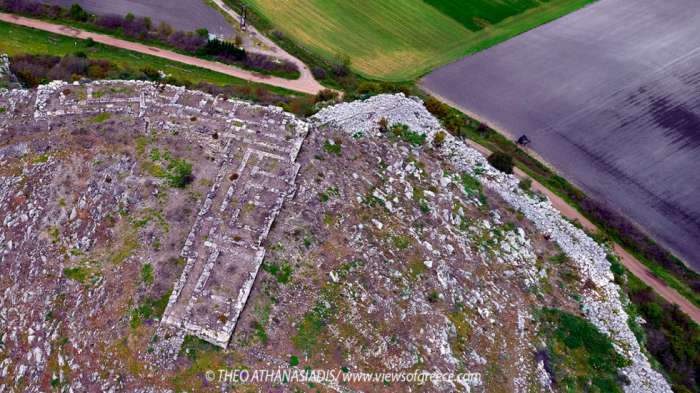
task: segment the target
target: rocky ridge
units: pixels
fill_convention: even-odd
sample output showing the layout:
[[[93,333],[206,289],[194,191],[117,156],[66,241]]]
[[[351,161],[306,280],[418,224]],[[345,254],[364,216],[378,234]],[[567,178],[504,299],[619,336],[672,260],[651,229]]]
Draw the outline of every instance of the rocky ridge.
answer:
[[[440,155],[460,169],[473,174],[488,188],[493,190],[535,224],[540,231],[553,239],[570,258],[576,262],[582,274],[581,281],[592,281],[595,285],[583,291],[581,299],[582,307],[588,319],[612,339],[617,350],[632,362],[623,370],[631,383],[625,387],[627,392],[671,392],[670,386],[661,374],[652,368],[627,322],[628,316],[623,306],[620,287],[613,282],[610,264],[606,258],[607,251],[583,231],[562,217],[548,200],[534,199],[518,187],[518,181],[514,176],[505,174],[492,167],[483,155],[448,133],[445,141],[439,149]],[[352,134],[359,132],[375,138],[380,136],[378,124],[380,119],[386,118],[390,124],[400,123],[408,125],[412,130],[426,133],[430,142],[441,128],[440,124],[425,108],[420,100],[399,95],[378,95],[367,100],[341,104],[321,111],[312,118],[323,124],[330,124]]]
[[[553,390],[544,362],[533,355],[539,348],[532,312],[546,305],[575,311],[581,306],[590,320],[613,339],[617,350],[632,362],[625,369],[631,392],[670,391],[662,376],[652,369],[629,328],[617,285],[613,284],[605,249],[559,215],[544,198],[521,191],[516,180],[491,168],[482,155],[448,135],[441,147],[415,147],[380,133],[376,124],[382,117],[433,137],[442,128],[417,99],[398,95],[384,95],[323,109],[308,124],[280,111],[173,87],[141,82],[104,82],[87,84],[54,83],[36,90],[12,90],[0,96],[0,103],[13,116],[0,116],[0,210],[5,215],[0,233],[0,306],[0,376],[0,390],[39,391],[55,384],[71,390],[180,391],[190,347],[179,353],[182,336],[162,360],[174,366],[173,372],[153,365],[153,340],[168,341],[167,332],[158,331],[158,316],[138,317],[139,302],[166,294],[183,271],[191,248],[208,258],[232,240],[266,248],[263,264],[255,266],[247,307],[233,307],[238,322],[227,351],[199,352],[214,359],[206,367],[288,367],[290,354],[298,355],[303,366],[348,368],[354,370],[481,372],[484,383],[475,386],[443,381],[427,386],[429,391],[486,390],[495,385],[516,392]],[[184,191],[169,189],[154,167],[165,152],[192,160],[197,181]],[[198,294],[203,312],[191,315],[213,325],[229,322],[220,305],[223,276]],[[561,249],[581,273],[570,287],[542,290],[559,268],[546,261]],[[217,212],[227,212],[227,195],[249,215],[239,226],[227,219],[224,232],[208,230],[224,216],[206,216],[204,232],[196,219],[208,204]],[[231,149],[232,144],[274,154],[293,154],[299,166],[253,153],[249,174],[237,169],[247,149]],[[240,192],[245,184],[263,184],[254,176],[263,176],[274,190],[267,199]],[[296,177],[291,193],[281,192],[272,173],[290,170]],[[231,386],[198,385],[204,376],[192,375],[187,390],[221,390]],[[280,194],[287,198],[273,226],[263,211],[278,204]],[[139,270],[150,262],[154,267],[154,284],[139,283]],[[325,386],[336,391],[375,391],[378,386],[357,384],[349,388],[330,383]],[[74,267],[84,267],[89,274],[82,280],[67,277]],[[388,391],[415,391],[412,384],[384,386]],[[240,262],[217,268],[229,274]],[[294,128],[302,130],[302,141],[289,133]],[[102,252],[117,249],[121,260]],[[468,189],[463,184],[472,177],[479,180]],[[580,304],[571,293],[582,293]],[[194,232],[198,242],[187,242]]]

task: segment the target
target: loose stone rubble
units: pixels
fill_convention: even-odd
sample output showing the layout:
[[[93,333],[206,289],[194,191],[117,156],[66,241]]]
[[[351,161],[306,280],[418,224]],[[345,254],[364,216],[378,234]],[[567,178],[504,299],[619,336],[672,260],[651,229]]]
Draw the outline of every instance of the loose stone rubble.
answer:
[[[333,391],[479,391],[548,392],[553,390],[544,362],[535,354],[541,350],[533,313],[544,306],[579,311],[578,293],[587,316],[616,342],[616,348],[633,362],[625,371],[631,382],[627,391],[670,391],[662,377],[652,370],[630,331],[605,258],[605,250],[563,219],[545,199],[520,191],[515,180],[492,169],[481,155],[448,136],[442,148],[415,147],[379,134],[376,123],[382,116],[433,136],[441,127],[417,99],[387,95],[324,109],[309,124],[279,110],[147,82],[53,83],[34,90],[8,90],[0,95],[0,179],[0,391],[9,391],[198,391],[229,391],[235,384],[208,381],[202,371],[190,373],[190,367],[265,369],[290,367],[360,371],[481,373],[478,382],[436,381],[422,384],[323,383]],[[171,188],[163,174],[171,157],[185,159],[193,163],[194,181],[184,189]],[[478,190],[465,187],[464,172],[479,180]],[[549,260],[563,251],[571,258],[557,266]],[[562,268],[581,271],[573,281],[568,282]],[[256,385],[259,390],[281,389],[272,382]],[[197,337],[224,349],[213,349],[192,338]],[[281,388],[307,388],[306,383]]]
[[[19,85],[16,77],[11,71],[9,58],[7,54],[0,54],[0,90],[11,88],[15,88],[19,87]]]
[[[443,144],[439,150],[441,155],[459,169],[473,174],[488,188],[493,190],[535,224],[540,231],[553,239],[570,258],[576,262],[581,273],[582,282],[590,280],[595,284],[594,288],[584,289],[581,300],[583,309],[588,319],[613,340],[616,350],[632,362],[622,370],[631,382],[624,388],[628,392],[671,392],[670,386],[659,372],[653,369],[628,325],[628,317],[620,298],[620,289],[614,282],[605,250],[584,232],[569,222],[545,199],[535,199],[518,187],[518,181],[514,176],[505,174],[491,167],[483,155],[448,133]],[[358,131],[373,137],[379,136],[378,121],[385,117],[390,124],[399,123],[407,124],[412,130],[424,132],[430,142],[441,127],[439,123],[424,107],[419,99],[406,97],[402,94],[376,96],[364,101],[351,102],[324,109],[314,116],[315,121],[325,124],[331,124],[353,135]]]
[[[60,291],[54,278],[68,273],[52,260],[65,259],[91,272],[89,303],[98,304],[111,296],[104,283],[104,268],[90,266],[93,254],[99,254],[103,237],[119,239],[104,223],[113,226],[115,216],[128,217],[140,238],[145,230],[154,231],[137,240],[128,232],[123,258],[117,244],[112,246],[113,260],[139,260],[152,266],[152,251],[139,257],[136,241],[152,242],[156,248],[164,248],[157,236],[185,241],[179,253],[185,264],[168,303],[162,322],[176,329],[163,328],[164,350],[156,346],[154,353],[166,354],[171,364],[186,333],[197,336],[225,348],[249,294],[264,255],[263,242],[292,187],[299,165],[294,163],[309,125],[278,109],[229,100],[182,88],[137,81],[74,83],[55,81],[32,90],[9,90],[0,95],[0,134],[5,142],[20,138],[19,142],[0,147],[0,163],[4,171],[0,181],[0,209],[3,213],[0,235],[0,264],[6,277],[23,277],[12,285],[5,285],[0,319],[10,331],[1,330],[2,345],[13,347],[21,342],[17,334],[26,330],[39,333],[30,335],[29,344],[38,346],[28,352],[36,363],[9,368],[11,358],[4,358],[0,369],[4,376],[12,375],[16,385],[45,368],[61,326],[41,321],[31,327],[14,319],[14,312],[51,313]],[[172,154],[189,155],[195,146],[201,154],[194,157],[199,181],[187,198],[198,200],[197,189],[209,187],[187,234],[185,227],[170,228],[171,217],[180,216],[186,196],[168,191],[164,180],[143,181],[140,171],[163,172],[157,165]],[[68,146],[50,145],[48,141],[73,134],[80,137],[84,155],[95,154],[94,162],[81,162]],[[113,126],[135,133],[137,157],[121,153],[118,144],[130,145]],[[88,126],[117,144],[116,150],[93,153],[96,142]],[[64,184],[73,183],[75,170],[89,183],[83,194],[76,197]],[[181,142],[170,150],[153,149],[148,160],[146,147],[159,139]],[[46,133],[46,143],[38,139],[21,140],[35,134]],[[19,290],[26,285],[36,285],[40,292]],[[28,262],[32,268],[30,275],[20,273]],[[29,306],[28,301],[43,301],[44,307]],[[67,380],[57,372],[56,383],[61,385]],[[75,318],[72,323],[80,330],[82,318]],[[24,300],[19,303],[15,294],[25,292]],[[89,345],[89,334],[79,339]],[[143,218],[131,218],[132,209]],[[43,283],[48,268],[50,283]],[[85,316],[95,317],[95,308]],[[81,294],[75,306],[83,302]]]

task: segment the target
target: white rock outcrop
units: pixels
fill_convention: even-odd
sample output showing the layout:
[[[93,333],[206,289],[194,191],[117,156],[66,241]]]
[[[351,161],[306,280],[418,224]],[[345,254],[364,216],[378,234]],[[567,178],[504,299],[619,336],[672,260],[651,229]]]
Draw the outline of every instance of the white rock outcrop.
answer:
[[[494,169],[482,154],[446,132],[445,141],[439,149],[439,154],[461,171],[469,173],[478,178],[484,186],[496,192],[515,209],[520,211],[543,233],[557,243],[570,259],[576,262],[581,273],[581,282],[592,281],[596,288],[585,290],[581,295],[582,308],[589,320],[611,338],[617,351],[630,361],[630,365],[621,369],[631,382],[625,386],[625,392],[672,392],[668,383],[660,373],[653,369],[627,323],[628,317],[620,298],[620,288],[614,283],[609,263],[606,258],[606,250],[581,230],[570,223],[546,200],[534,199],[518,188],[518,179]],[[424,132],[431,142],[437,131],[442,129],[439,121],[428,112],[420,99],[398,95],[378,95],[363,101],[345,103],[323,109],[312,118],[318,123],[332,125],[354,135],[359,132],[367,136],[379,136],[379,119],[386,118],[389,124],[402,123],[408,125],[413,131]]]

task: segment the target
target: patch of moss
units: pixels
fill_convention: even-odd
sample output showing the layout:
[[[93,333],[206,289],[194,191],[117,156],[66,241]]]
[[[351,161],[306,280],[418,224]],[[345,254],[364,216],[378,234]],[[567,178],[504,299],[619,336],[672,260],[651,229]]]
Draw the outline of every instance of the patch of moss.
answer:
[[[555,381],[565,392],[585,391],[592,392],[622,392],[621,380],[617,371],[626,365],[630,362],[616,352],[609,337],[600,332],[593,324],[579,317],[557,309],[543,309],[540,315],[541,329],[540,334],[544,336],[547,346],[547,352]]]
[[[93,116],[90,120],[90,122],[94,124],[98,124],[103,122],[111,118],[111,113],[107,112],[103,112]]]
[[[327,153],[336,155],[340,155],[342,149],[341,144],[337,141],[332,141],[328,140],[324,143],[323,148]]]

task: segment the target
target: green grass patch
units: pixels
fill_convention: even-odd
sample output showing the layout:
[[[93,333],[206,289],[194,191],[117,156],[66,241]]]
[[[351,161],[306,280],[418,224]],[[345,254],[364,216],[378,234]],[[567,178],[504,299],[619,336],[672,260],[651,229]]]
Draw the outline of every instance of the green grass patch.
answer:
[[[202,354],[209,352],[219,352],[220,348],[213,345],[195,336],[187,335],[184,339],[182,346],[181,345],[180,355],[185,355],[189,359],[193,361],[197,360]]]
[[[456,329],[456,336],[450,340],[450,344],[453,351],[458,355],[466,354],[470,351],[469,342],[472,332],[472,328],[468,321],[469,314],[465,308],[459,305],[455,310],[447,314],[447,318],[452,322]]]
[[[32,158],[31,160],[32,164],[39,164],[48,162],[49,156],[50,158],[49,154],[40,154],[42,155],[37,155]]]
[[[476,0],[467,2],[456,0],[431,0],[336,1],[318,0],[300,0],[285,2],[274,0],[247,0],[266,25],[272,25],[302,49],[329,62],[336,62],[340,54],[349,57],[351,69],[365,77],[391,81],[411,80],[436,67],[491,46],[587,5],[594,0],[514,0],[510,1]]]
[[[154,277],[153,266],[149,263],[147,263],[142,266],[140,274],[141,275],[141,279],[144,284],[148,286],[152,285],[154,281]]]
[[[618,374],[618,370],[630,362],[616,352],[609,338],[598,330],[594,325],[582,318],[557,309],[543,309],[540,315],[541,329],[540,334],[544,337],[547,344],[547,351],[554,374],[555,383],[560,386],[562,391],[569,392],[582,391],[608,393],[623,392]]]
[[[326,333],[328,325],[335,322],[335,315],[340,311],[342,299],[340,292],[340,288],[338,284],[327,282],[320,290],[320,294],[313,307],[304,314],[301,321],[297,323],[297,331],[295,335],[290,338],[295,348],[306,353],[310,356],[323,349],[321,346],[322,340]]]
[[[331,317],[331,308],[324,302],[318,301],[313,308],[305,314],[302,320],[298,325],[296,335],[292,337],[292,344],[298,349],[308,353],[312,353],[318,343],[319,337],[328,323]]]
[[[398,123],[391,126],[391,130],[392,134],[398,137],[402,140],[414,146],[421,146],[426,142],[427,136],[423,133],[416,132],[410,129],[407,125]]]
[[[84,268],[80,267],[74,267],[72,268],[65,268],[63,271],[65,277],[72,280],[76,281],[80,283],[84,283],[90,273]]]
[[[407,236],[403,235],[397,235],[392,237],[392,243],[395,248],[399,250],[404,250],[408,248],[411,244],[411,238]]]
[[[169,162],[168,168],[168,172],[166,178],[171,186],[178,188],[183,188],[192,181],[192,164],[184,160],[180,159],[175,159]]]
[[[482,184],[477,179],[466,173],[461,174],[461,182],[465,193],[471,196],[475,196],[481,194],[482,190]]]
[[[123,262],[131,256],[135,250],[137,250],[139,246],[138,240],[136,234],[129,232],[125,236],[120,247],[117,248],[111,258],[111,262],[114,264],[119,264]]]
[[[131,311],[130,321],[130,325],[133,329],[139,327],[144,321],[156,319],[160,319],[162,316],[168,303],[172,291],[169,291],[159,298],[146,297],[143,302]]]
[[[109,119],[111,118],[111,113],[107,112],[103,112],[90,118],[90,122],[94,124],[98,124],[104,122]]]
[[[63,269],[63,273],[66,278],[77,282],[89,286],[95,285],[100,279],[102,275],[98,269],[93,264],[91,267],[90,263],[94,263],[87,260],[83,260],[80,265]]]
[[[328,140],[324,143],[323,147],[324,151],[325,151],[330,154],[338,155],[342,154],[341,153],[342,148],[341,145],[338,141],[334,141]]]
[[[284,284],[289,283],[290,279],[293,272],[293,268],[286,262],[281,264],[269,263],[263,263],[263,270],[269,273],[274,276],[279,283]]]
[[[470,31],[478,31],[500,22],[508,18],[522,13],[530,9],[538,6],[547,1],[527,0],[512,0],[508,1],[480,0],[466,2],[462,0],[423,0],[427,3],[458,22]]]

